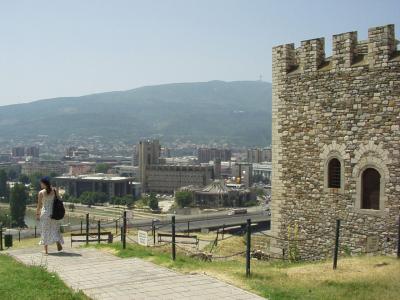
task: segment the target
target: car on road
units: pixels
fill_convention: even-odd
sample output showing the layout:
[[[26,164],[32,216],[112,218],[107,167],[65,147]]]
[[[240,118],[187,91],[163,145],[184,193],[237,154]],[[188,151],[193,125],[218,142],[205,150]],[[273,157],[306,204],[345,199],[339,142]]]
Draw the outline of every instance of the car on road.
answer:
[[[247,209],[245,208],[238,208],[237,209],[233,209],[227,213],[229,214],[227,215],[234,215],[247,214]]]

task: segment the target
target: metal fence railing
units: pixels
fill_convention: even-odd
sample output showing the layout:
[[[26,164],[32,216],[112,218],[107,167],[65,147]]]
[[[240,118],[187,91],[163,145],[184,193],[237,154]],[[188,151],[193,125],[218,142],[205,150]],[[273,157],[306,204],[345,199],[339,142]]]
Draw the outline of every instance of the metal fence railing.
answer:
[[[253,231],[251,217],[247,219],[246,224],[231,227],[224,225],[214,228],[215,238],[205,239],[192,234],[194,230],[189,226],[198,220],[187,220],[179,222],[173,215],[170,220],[159,221],[154,219],[149,222],[140,224],[128,222],[127,214],[125,210],[121,216],[110,220],[91,219],[87,213],[84,221],[72,228],[75,233],[71,233],[71,242],[82,242],[86,244],[93,242],[113,242],[118,237],[122,244],[122,248],[126,249],[128,243],[141,243],[129,234],[129,230],[144,231],[151,234],[152,240],[147,245],[154,248],[163,247],[170,247],[172,261],[176,259],[178,250],[188,255],[195,256],[208,261],[229,259],[245,256],[246,276],[250,276],[251,264],[251,258],[263,259],[296,260],[296,256],[292,254],[294,247],[303,243],[310,244],[313,240],[302,238],[295,236],[285,238],[271,235],[262,231]],[[333,263],[333,269],[337,269],[341,237],[342,233],[353,234],[344,221],[337,220],[331,246]],[[243,237],[245,241],[243,250],[225,255],[218,255],[213,253],[217,247],[219,242],[236,237]],[[270,240],[275,240],[287,246],[281,248],[282,253],[264,253],[254,245],[252,240],[260,237],[264,237]],[[3,228],[0,224],[0,250],[4,249],[3,242],[7,242],[7,236],[12,235],[20,241],[23,237],[37,237],[39,233],[37,227],[27,230],[16,229],[12,234],[8,231],[4,232]],[[400,258],[400,217],[397,239],[397,258]],[[208,251],[202,251],[198,243],[208,244]],[[231,228],[235,230],[232,234]],[[5,243],[6,247],[10,245]]]

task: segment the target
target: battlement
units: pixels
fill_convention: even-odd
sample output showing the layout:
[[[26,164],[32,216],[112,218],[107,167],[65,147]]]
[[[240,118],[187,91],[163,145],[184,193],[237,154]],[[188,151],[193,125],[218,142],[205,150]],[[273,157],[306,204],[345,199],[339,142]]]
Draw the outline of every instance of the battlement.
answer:
[[[277,46],[273,48],[273,68],[274,76],[279,74],[281,75],[291,73],[305,73],[314,72],[319,70],[328,71],[344,71],[356,66],[364,65],[373,68],[386,67],[391,60],[397,53],[397,42],[395,38],[395,29],[393,24],[383,26],[370,28],[368,31],[368,41],[358,41],[357,35],[356,31],[333,35],[332,42],[333,49],[331,57],[325,58],[325,38],[319,38],[302,41],[300,48],[295,48],[293,43]]]

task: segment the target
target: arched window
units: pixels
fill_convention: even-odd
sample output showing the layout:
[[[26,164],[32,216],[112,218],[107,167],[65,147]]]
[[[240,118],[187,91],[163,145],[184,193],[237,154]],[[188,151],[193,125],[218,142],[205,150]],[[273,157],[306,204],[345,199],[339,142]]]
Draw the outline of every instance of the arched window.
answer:
[[[333,158],[329,161],[328,168],[328,188],[340,188],[341,186],[341,164],[339,160],[335,158]]]
[[[381,177],[379,173],[376,169],[372,168],[368,168],[363,171],[361,181],[361,209],[370,209],[379,210],[380,192],[380,183]]]

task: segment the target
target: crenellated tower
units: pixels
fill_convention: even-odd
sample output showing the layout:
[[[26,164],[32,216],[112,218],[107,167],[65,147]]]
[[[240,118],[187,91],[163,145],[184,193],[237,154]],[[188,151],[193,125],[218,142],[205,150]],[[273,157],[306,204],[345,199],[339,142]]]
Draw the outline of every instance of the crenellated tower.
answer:
[[[332,35],[332,56],[326,58],[324,37],[303,41],[297,49],[293,43],[273,47],[273,91],[272,146],[273,150],[272,201],[272,215],[271,234],[277,238],[274,246],[287,250],[288,245],[285,241],[289,227],[298,226],[301,239],[309,241],[298,245],[301,257],[305,259],[320,259],[331,255],[334,228],[336,219],[342,219],[342,245],[354,253],[368,252],[372,243],[376,252],[388,254],[394,252],[400,204],[400,58],[394,25],[387,25],[368,29],[368,40],[359,40],[355,31]]]

